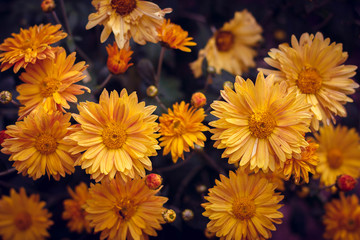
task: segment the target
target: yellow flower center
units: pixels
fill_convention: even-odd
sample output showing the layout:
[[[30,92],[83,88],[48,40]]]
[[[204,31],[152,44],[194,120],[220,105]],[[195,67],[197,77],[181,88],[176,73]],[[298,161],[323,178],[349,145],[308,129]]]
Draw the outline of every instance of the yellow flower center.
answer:
[[[61,83],[58,79],[50,77],[45,77],[43,81],[41,86],[40,87],[40,91],[42,96],[44,97],[48,97],[52,96],[55,92],[57,92],[61,84]]]
[[[327,154],[327,161],[329,165],[329,167],[333,169],[337,169],[341,166],[343,162],[342,153],[337,149],[331,149]]]
[[[120,218],[126,221],[130,219],[135,213],[137,209],[137,208],[132,200],[129,200],[125,198],[126,199],[121,200],[121,202],[117,205],[115,207],[116,212],[117,212]]]
[[[185,131],[184,123],[183,125],[181,119],[177,119],[172,122],[172,127],[173,131],[175,134],[176,135],[181,135],[186,132]]]
[[[313,94],[315,93],[321,88],[322,84],[322,78],[319,73],[315,68],[307,67],[305,67],[299,74],[296,83],[302,93],[307,94]]]
[[[121,148],[124,143],[125,143],[127,136],[125,129],[121,124],[117,123],[109,123],[104,129],[102,135],[104,145],[111,149],[116,149]]]
[[[14,222],[15,226],[21,231],[24,231],[28,229],[32,224],[32,220],[31,216],[28,212],[24,211],[19,213],[15,216]]]
[[[122,16],[125,16],[129,14],[136,8],[137,2],[136,0],[112,0],[111,3],[111,7],[116,10],[116,12]]]
[[[249,121],[249,129],[253,136],[254,136],[261,139],[268,137],[273,131],[276,125],[276,122],[274,118],[267,112],[257,112],[259,113],[254,113],[250,116]]]
[[[57,149],[57,145],[58,145],[56,140],[54,137],[47,133],[41,133],[40,135],[36,137],[35,143],[35,147],[41,154],[45,154],[45,155],[53,153]]]
[[[228,31],[219,31],[216,33],[215,40],[217,49],[224,52],[228,51],[232,48],[234,41],[234,36],[232,32]]]
[[[233,203],[232,206],[232,211],[236,218],[242,220],[250,219],[251,218],[255,215],[256,209],[255,205],[253,201],[246,197],[242,197],[240,198],[236,198]]]

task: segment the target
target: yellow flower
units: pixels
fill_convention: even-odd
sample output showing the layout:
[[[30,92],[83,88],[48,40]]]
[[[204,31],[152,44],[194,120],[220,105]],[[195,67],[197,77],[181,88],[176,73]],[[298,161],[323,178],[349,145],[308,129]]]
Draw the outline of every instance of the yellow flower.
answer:
[[[52,24],[42,25],[42,24],[38,26],[36,25],[27,29],[20,29],[20,34],[12,34],[13,38],[7,38],[0,46],[0,51],[3,51],[0,54],[1,71],[5,71],[14,65],[14,72],[17,73],[20,68],[26,68],[29,63],[34,64],[39,60],[49,58],[53,59],[55,56],[53,49],[50,45],[59,41],[67,36],[67,34],[60,30],[61,25],[50,25]]]
[[[156,139],[159,135],[154,133],[158,131],[157,116],[152,114],[155,110],[157,106],[145,106],[144,102],[138,103],[138,99],[135,92],[129,95],[125,89],[121,90],[120,97],[117,91],[112,91],[110,95],[105,88],[99,99],[99,104],[91,102],[81,102],[78,106],[79,114],[72,114],[76,121],[81,124],[81,129],[69,137],[80,145],[72,150],[73,154],[85,151],[75,164],[81,165],[92,178],[99,181],[105,177],[113,179],[117,172],[125,181],[127,176],[132,178],[145,176],[145,169],[151,170],[153,166],[148,156],[155,156],[160,148]]]
[[[86,200],[90,198],[90,196],[87,185],[82,182],[77,186],[75,188],[75,192],[68,186],[68,191],[72,199],[68,199],[64,200],[64,211],[62,214],[62,218],[69,221],[67,225],[72,232],[76,232],[80,234],[85,229],[87,233],[91,233],[91,228],[88,221],[85,219],[86,213],[82,206],[85,204]]]
[[[161,135],[160,142],[160,146],[165,148],[163,150],[163,156],[171,152],[172,159],[175,164],[179,158],[184,159],[184,152],[190,152],[189,146],[194,149],[194,143],[202,147],[204,146],[204,141],[206,141],[206,136],[201,132],[208,131],[208,127],[201,123],[205,119],[204,108],[196,109],[190,106],[183,101],[180,104],[176,103],[173,106],[173,110],[168,109],[168,114],[163,114],[159,117],[160,127],[159,131]]]
[[[121,74],[126,72],[129,67],[133,65],[133,63],[129,63],[130,59],[131,61],[131,56],[134,52],[127,48],[120,49],[116,46],[114,41],[113,45],[109,44],[106,48],[108,54],[107,65],[108,68],[111,73],[116,75]]]
[[[54,58],[49,58],[39,62],[34,65],[29,65],[24,73],[21,74],[20,79],[25,83],[20,85],[16,88],[20,95],[17,98],[23,106],[19,110],[19,115],[21,119],[39,106],[44,107],[46,111],[62,110],[71,108],[67,102],[77,102],[75,95],[83,94],[84,93],[83,89],[90,92],[90,89],[84,86],[73,84],[87,77],[82,73],[87,67],[84,62],[80,62],[74,65],[75,59],[75,52],[66,57],[65,49],[60,48],[55,53]]]
[[[320,182],[326,186],[329,186],[335,183],[338,176],[342,174],[346,174],[356,178],[360,176],[360,149],[359,136],[355,129],[348,129],[347,127],[338,125],[335,129],[332,125],[320,127],[320,134],[316,133],[314,135],[319,145],[318,153],[319,159],[319,163],[315,171],[320,175]]]
[[[207,225],[208,231],[216,233],[216,236],[222,239],[245,239],[249,240],[266,239],[271,238],[271,231],[275,231],[276,229],[273,223],[280,224],[282,223],[281,219],[284,215],[277,210],[282,206],[279,202],[283,199],[283,196],[275,192],[276,185],[270,182],[265,178],[258,174],[248,175],[239,170],[235,173],[230,171],[229,179],[220,174],[220,181],[215,180],[216,185],[209,190],[209,196],[204,197],[208,202],[202,204],[206,211],[202,214],[211,220]]]
[[[10,190],[10,196],[3,196],[0,200],[0,235],[3,240],[43,240],[50,236],[47,230],[54,223],[50,220],[51,214],[44,207],[46,203],[40,200],[39,195],[35,194],[27,196],[24,188],[20,188],[20,192],[18,193],[13,189]]]
[[[202,74],[201,66],[204,59],[206,58],[208,66],[215,68],[217,74],[221,74],[221,70],[225,70],[235,75],[240,75],[244,72],[248,71],[248,67],[255,67],[255,63],[253,59],[257,53],[253,48],[262,38],[261,34],[263,29],[259,26],[251,13],[244,9],[243,11],[235,13],[234,17],[230,22],[226,23],[208,41],[204,49],[200,50],[198,60],[190,64],[195,77],[200,77]]]
[[[305,33],[301,35],[299,43],[294,34],[291,39],[292,48],[286,43],[279,45],[279,49],[272,49],[269,53],[270,58],[265,58],[266,63],[279,70],[258,69],[267,74],[275,74],[275,81],[286,81],[290,90],[295,89],[297,93],[306,96],[306,102],[312,104],[311,111],[315,114],[312,123],[312,127],[317,131],[319,127],[319,120],[322,120],[325,125],[330,124],[330,119],[335,123],[334,115],[338,115],[342,117],[346,117],[346,111],[343,105],[347,102],[352,102],[352,99],[346,96],[355,92],[354,89],[360,86],[351,79],[355,74],[356,66],[343,64],[348,57],[347,52],[342,52],[342,44],[330,43],[330,38],[325,39],[319,31],[315,36],[311,34]]]
[[[93,0],[92,5],[96,8],[97,12],[89,15],[89,21],[85,29],[90,29],[97,25],[103,25],[104,27],[100,39],[101,43],[105,42],[112,31],[115,37],[115,41],[121,50],[130,39],[132,37],[135,42],[142,45],[146,44],[147,41],[157,43],[158,41],[157,30],[162,24],[164,15],[171,12],[171,9],[166,9],[162,10],[154,3],[148,1],[136,0]]]
[[[280,169],[274,172],[270,172],[264,173],[263,171],[259,171],[259,172],[255,174],[260,174],[260,176],[266,178],[269,182],[273,183],[276,187],[276,191],[277,190],[282,192],[285,191],[285,187],[284,182],[285,177],[282,171]],[[254,174],[253,172],[252,174]]]
[[[91,184],[90,191],[91,196],[84,207],[87,213],[86,219],[90,221],[90,226],[94,227],[95,233],[101,231],[100,239],[118,240],[135,239],[143,240],[148,239],[148,235],[153,236],[157,236],[156,230],[161,230],[161,224],[165,223],[162,214],[164,210],[163,205],[169,199],[156,195],[161,188],[157,190],[152,190],[147,187],[143,179],[129,180],[126,182],[117,177],[116,179],[102,181],[100,184]]]
[[[304,138],[304,133],[310,131],[308,127],[312,117],[309,110],[309,104],[304,104],[305,96],[296,96],[295,91],[286,91],[285,83],[277,84],[273,84],[272,75],[265,79],[261,71],[257,77],[255,85],[250,79],[245,80],[238,76],[234,85],[235,91],[225,86],[225,90],[221,90],[221,96],[226,101],[215,101],[211,106],[215,111],[210,112],[219,119],[209,123],[209,125],[216,128],[209,130],[214,134],[211,139],[216,140],[214,146],[219,149],[225,148],[222,158],[229,158],[229,164],[239,163],[242,168],[258,169],[275,171],[278,158],[281,168],[288,157],[289,159],[293,153],[301,153],[301,148],[308,145]]]
[[[356,240],[360,239],[360,207],[358,198],[355,194],[347,197],[341,191],[340,195],[340,199],[334,199],[330,202],[325,204],[325,214],[323,218],[323,222],[325,226],[325,231],[324,235],[323,235],[325,239],[342,240]]]
[[[186,46],[196,46],[196,44],[197,43],[190,41],[194,39],[192,37],[188,37],[188,32],[183,30],[179,25],[170,22],[169,18],[168,20],[164,20],[163,24],[162,24],[161,28],[158,29],[158,35],[160,39],[162,45],[163,45],[169,48],[178,49],[185,52],[191,52],[191,49]]]

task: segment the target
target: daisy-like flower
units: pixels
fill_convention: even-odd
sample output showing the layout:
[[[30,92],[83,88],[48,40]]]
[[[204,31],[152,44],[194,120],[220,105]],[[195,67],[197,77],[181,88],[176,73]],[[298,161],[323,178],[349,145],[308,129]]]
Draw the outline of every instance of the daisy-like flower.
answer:
[[[172,159],[175,164],[177,162],[178,158],[182,158],[184,161],[184,152],[190,152],[189,146],[194,149],[194,143],[202,147],[204,146],[204,141],[206,141],[206,136],[201,132],[208,131],[208,127],[201,123],[205,117],[204,108],[197,109],[193,107],[189,108],[189,104],[185,104],[184,100],[181,103],[175,103],[173,106],[173,110],[168,109],[168,114],[163,114],[159,118],[159,122],[161,138],[159,139],[161,147],[164,147],[163,152],[163,156],[171,152]]]
[[[131,37],[137,43],[143,45],[149,42],[158,43],[157,29],[163,24],[164,15],[171,12],[171,9],[165,9],[161,10],[156,4],[148,1],[136,0],[93,0],[92,5],[96,8],[97,12],[89,15],[89,21],[85,29],[90,29],[97,25],[103,25],[104,27],[100,39],[101,43],[105,42],[112,31],[115,37],[115,41],[121,50]]]
[[[129,49],[125,48],[121,49],[118,48],[115,42],[111,45],[109,44],[106,48],[108,54],[107,65],[108,68],[111,73],[116,75],[121,74],[126,72],[129,67],[133,65],[133,63],[129,63],[130,59],[131,61],[131,56],[134,52]]]
[[[90,220],[90,226],[94,227],[95,232],[101,231],[100,239],[119,240],[134,239],[143,240],[148,239],[148,236],[157,236],[156,230],[161,230],[161,224],[165,223],[162,213],[165,209],[162,205],[169,200],[165,197],[155,195],[162,189],[152,190],[146,186],[144,179],[129,180],[126,182],[117,177],[116,179],[102,181],[101,184],[91,184],[90,190],[90,199],[86,201],[85,209],[87,213],[86,219]]]
[[[320,175],[320,182],[326,186],[332,185],[336,182],[336,178],[342,174],[346,174],[356,178],[360,176],[360,139],[358,133],[353,129],[349,129],[345,126],[338,125],[335,129],[332,125],[320,127],[319,133],[321,134],[315,133],[314,135],[319,146],[318,150],[319,162],[315,171]]]
[[[279,70],[259,69],[266,74],[275,74],[275,81],[284,81],[288,84],[289,90],[295,89],[297,93],[306,96],[306,102],[312,105],[311,111],[315,114],[312,123],[312,127],[317,131],[319,127],[319,121],[322,120],[324,124],[329,124],[331,119],[335,123],[334,115],[338,115],[342,117],[346,117],[346,111],[343,105],[347,102],[352,102],[352,99],[346,96],[355,92],[354,88],[358,88],[360,86],[351,79],[355,74],[356,66],[343,64],[348,57],[347,52],[342,52],[342,44],[330,43],[330,38],[325,39],[319,31],[315,36],[307,33],[301,35],[299,42],[293,34],[291,41],[291,47],[286,43],[279,45],[279,49],[272,49],[269,53],[270,58],[264,59],[270,66]]]
[[[74,191],[68,186],[68,191],[72,199],[67,199],[63,201],[64,207],[64,211],[62,214],[62,218],[69,221],[67,225],[70,231],[80,233],[86,230],[87,234],[91,232],[91,228],[88,221],[85,219],[86,213],[82,206],[85,204],[86,200],[90,198],[90,196],[87,185],[83,182],[76,186]]]
[[[16,88],[20,95],[17,98],[23,106],[19,110],[20,120],[36,108],[41,106],[47,111],[64,110],[64,108],[69,109],[70,107],[68,102],[77,102],[75,95],[79,95],[84,93],[83,89],[90,92],[90,89],[84,86],[75,84],[86,77],[83,72],[87,67],[84,62],[80,62],[74,65],[75,59],[75,53],[73,53],[68,56],[62,47],[55,52],[54,58],[49,58],[38,62],[37,64],[28,66],[25,72],[20,75],[20,79],[25,83],[20,85]]]
[[[39,109],[39,111],[35,111],[14,125],[7,126],[6,133],[11,137],[3,141],[1,152],[11,155],[8,161],[14,161],[13,165],[20,174],[27,175],[35,180],[46,174],[50,177],[51,176],[57,181],[66,174],[70,174],[74,172],[74,161],[76,156],[72,156],[68,151],[72,148],[74,143],[64,138],[74,132],[69,129],[71,123],[69,122],[71,117],[71,113],[64,114],[58,111],[47,113],[44,109]]]
[[[246,10],[240,12],[236,12],[234,17],[230,22],[226,23],[208,41],[204,49],[200,50],[198,59],[189,65],[193,71],[195,77],[200,77],[202,74],[201,66],[204,59],[206,58],[208,65],[216,70],[216,73],[220,74],[221,70],[225,70],[235,75],[240,75],[244,72],[248,71],[248,68],[255,66],[254,58],[257,53],[253,48],[262,38],[261,34],[263,29],[259,26],[252,14]]]
[[[192,37],[188,37],[188,32],[183,30],[179,25],[170,22],[170,19],[164,21],[162,25],[158,30],[158,35],[160,39],[161,44],[166,47],[176,49],[178,49],[185,52],[191,52],[190,48],[187,47],[192,46],[196,46],[196,42],[192,42],[193,38]]]
[[[95,180],[99,181],[106,176],[112,180],[117,172],[125,181],[127,176],[132,178],[145,176],[145,169],[151,170],[153,166],[148,156],[155,156],[160,148],[156,139],[159,135],[154,133],[158,131],[157,116],[152,114],[155,110],[157,106],[145,106],[144,102],[138,103],[138,99],[135,92],[129,95],[125,89],[121,90],[120,97],[117,91],[112,91],[109,96],[108,90],[104,89],[99,100],[99,104],[91,102],[81,102],[78,108],[80,114],[73,114],[73,116],[80,125],[81,129],[69,137],[79,145],[72,150],[73,154],[85,151],[75,164],[80,165]]]
[[[34,194],[27,196],[24,188],[20,188],[20,192],[18,193],[13,189],[10,190],[10,196],[3,196],[0,200],[0,236],[5,240],[43,240],[49,237],[48,229],[54,222],[50,220],[51,214],[44,207],[46,203],[40,200],[39,195]]]
[[[216,128],[209,130],[214,134],[211,139],[216,140],[214,146],[219,149],[225,148],[222,158],[229,158],[229,164],[239,163],[242,168],[258,169],[275,171],[278,158],[281,168],[288,157],[291,158],[292,154],[301,152],[301,147],[306,147],[308,144],[303,137],[306,132],[310,131],[309,127],[312,116],[309,110],[310,105],[304,104],[305,96],[296,96],[295,91],[286,91],[286,83],[273,84],[273,76],[268,76],[265,80],[261,71],[257,77],[255,85],[250,79],[245,80],[238,76],[234,85],[235,91],[226,86],[221,92],[221,96],[226,101],[216,101],[210,106],[215,110],[210,113],[220,119],[209,123],[209,125]]]
[[[360,209],[359,200],[356,195],[352,195],[347,197],[341,191],[340,195],[340,199],[333,199],[332,201],[325,204],[325,214],[323,218],[323,222],[325,226],[325,231],[324,235],[323,235],[325,239],[342,240],[346,239],[351,240],[349,239],[355,240],[360,239]]]
[[[230,170],[229,179],[220,174],[220,181],[216,180],[216,184],[213,188],[209,189],[209,196],[204,197],[208,202],[202,204],[206,211],[202,214],[210,219],[207,227],[210,232],[214,232],[221,239],[246,239],[250,240],[261,239],[268,239],[272,237],[271,232],[276,230],[274,223],[278,224],[282,223],[281,219],[284,215],[277,210],[282,206],[278,203],[283,199],[283,196],[275,192],[276,185],[270,182],[265,178],[257,174],[249,175],[239,170],[235,173]]]
[[[14,72],[16,73],[22,68],[26,68],[29,63],[34,64],[39,60],[42,60],[48,58],[55,59],[55,54],[53,49],[50,45],[59,41],[67,36],[67,34],[61,30],[61,25],[50,25],[52,24],[42,25],[42,24],[38,26],[36,25],[27,29],[20,29],[20,34],[12,34],[13,38],[6,38],[0,46],[0,51],[3,51],[0,54],[1,71],[4,71],[14,66]]]

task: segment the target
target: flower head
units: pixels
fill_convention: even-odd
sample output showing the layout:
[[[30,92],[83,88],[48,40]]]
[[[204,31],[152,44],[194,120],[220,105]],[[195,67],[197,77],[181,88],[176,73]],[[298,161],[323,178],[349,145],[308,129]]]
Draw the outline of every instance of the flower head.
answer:
[[[109,44],[106,48],[108,55],[107,66],[110,72],[116,75],[121,74],[126,72],[129,67],[133,65],[133,63],[129,63],[130,59],[131,61],[131,56],[134,52],[127,48],[119,49],[117,46],[114,41],[113,45]]]

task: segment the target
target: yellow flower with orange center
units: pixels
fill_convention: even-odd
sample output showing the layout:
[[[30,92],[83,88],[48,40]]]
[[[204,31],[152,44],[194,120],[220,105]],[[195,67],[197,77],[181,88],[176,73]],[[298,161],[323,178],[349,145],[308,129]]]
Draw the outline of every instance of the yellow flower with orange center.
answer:
[[[116,75],[121,74],[126,72],[129,67],[133,65],[133,63],[129,63],[130,59],[131,61],[131,56],[134,52],[129,49],[123,48],[124,49],[119,49],[115,43],[114,41],[113,45],[109,44],[106,48],[108,54],[107,65],[108,68],[111,73]]]

